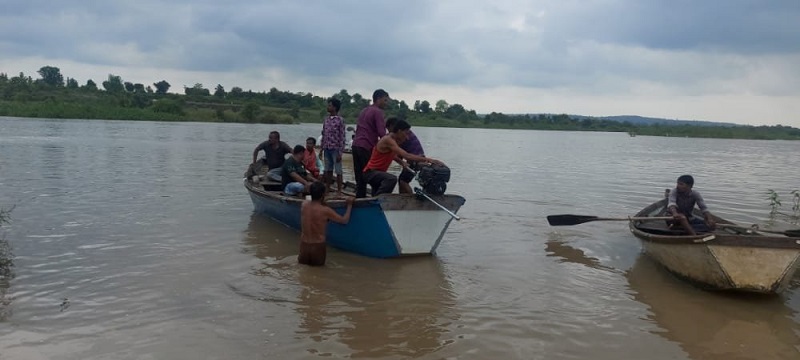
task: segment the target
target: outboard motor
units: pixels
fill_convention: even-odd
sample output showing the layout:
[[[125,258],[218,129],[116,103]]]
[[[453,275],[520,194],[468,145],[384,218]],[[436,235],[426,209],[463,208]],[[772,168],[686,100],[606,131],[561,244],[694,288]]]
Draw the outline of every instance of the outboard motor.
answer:
[[[450,170],[447,166],[441,165],[428,164],[421,166],[417,174],[417,179],[426,194],[435,195],[441,195],[445,193],[447,185],[450,179]]]

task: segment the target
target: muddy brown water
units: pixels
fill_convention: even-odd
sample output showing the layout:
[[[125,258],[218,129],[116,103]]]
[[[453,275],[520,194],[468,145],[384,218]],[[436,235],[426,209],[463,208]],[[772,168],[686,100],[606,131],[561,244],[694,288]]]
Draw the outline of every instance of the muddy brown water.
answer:
[[[784,197],[782,211],[791,213],[789,191],[799,188],[800,142],[694,139],[603,133],[416,128],[428,155],[446,161],[454,172],[448,190],[468,199],[460,214],[464,219],[451,225],[435,257],[377,260],[331,250],[326,268],[307,268],[296,264],[298,234],[257,213],[240,181],[254,146],[275,128],[291,146],[319,133],[319,125],[266,126],[262,125],[63,120],[0,119],[0,208],[15,205],[11,223],[0,227],[0,236],[14,248],[13,278],[0,281],[0,359],[302,359],[324,357],[400,359],[800,359],[800,278],[795,278],[787,292],[777,297],[737,296],[700,290],[670,275],[640,253],[641,247],[622,222],[596,222],[570,227],[548,227],[545,215],[566,213],[626,217],[659,198],[679,174],[691,173],[714,213],[744,224],[770,222],[789,229],[791,219],[781,215],[770,218],[765,192],[774,188]]]

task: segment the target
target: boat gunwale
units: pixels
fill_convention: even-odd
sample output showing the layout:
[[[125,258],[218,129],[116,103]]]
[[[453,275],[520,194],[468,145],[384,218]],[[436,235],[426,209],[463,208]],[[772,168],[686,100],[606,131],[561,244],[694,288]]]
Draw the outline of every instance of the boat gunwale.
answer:
[[[767,235],[760,233],[751,233],[747,234],[735,233],[727,233],[720,229],[710,233],[706,233],[695,235],[667,235],[650,233],[636,227],[644,221],[631,221],[629,225],[630,229],[635,236],[643,241],[666,244],[685,245],[696,245],[700,246],[707,245],[766,248],[791,249],[796,249],[800,250],[800,237],[793,237],[777,235]],[[637,217],[647,217],[656,210],[665,207],[667,199],[662,199],[646,207],[635,215]],[[735,224],[712,214],[715,221],[720,224]]]

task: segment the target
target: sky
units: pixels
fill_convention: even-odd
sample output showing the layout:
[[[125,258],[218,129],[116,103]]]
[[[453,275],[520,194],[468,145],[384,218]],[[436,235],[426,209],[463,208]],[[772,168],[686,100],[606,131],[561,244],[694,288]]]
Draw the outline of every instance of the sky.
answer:
[[[22,71],[37,78],[36,71],[46,65],[59,67],[64,76],[75,78],[83,85],[90,78],[99,84],[111,73],[135,83],[151,84],[163,79],[169,82],[176,93],[199,82],[211,90],[218,84],[263,92],[273,88],[328,97],[342,89],[369,97],[376,88],[386,89],[392,97],[412,104],[417,99],[461,104],[480,113],[562,113],[594,116],[631,115],[763,125],[779,124],[800,127],[800,0],[671,0],[528,0],[479,1],[475,0],[404,1],[308,0],[240,0],[233,2],[214,0],[71,0],[0,0],[0,71],[13,75]]]

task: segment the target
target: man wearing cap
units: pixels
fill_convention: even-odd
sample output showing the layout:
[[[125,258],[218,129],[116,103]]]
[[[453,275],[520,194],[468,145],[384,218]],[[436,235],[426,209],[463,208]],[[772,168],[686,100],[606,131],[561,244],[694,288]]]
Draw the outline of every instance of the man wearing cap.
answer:
[[[372,151],[379,139],[386,135],[386,128],[383,109],[388,106],[390,99],[389,95],[384,89],[376,89],[372,97],[373,101],[371,105],[363,109],[358,117],[355,135],[352,145],[353,166],[357,188],[356,197],[361,198],[366,197],[366,183],[363,172],[365,167],[369,161]]]
[[[684,229],[691,235],[696,235],[696,231],[707,232],[715,228],[715,223],[700,193],[693,189],[694,180],[691,175],[682,175],[677,180],[676,188],[669,194],[667,209],[670,214],[674,217],[674,221]],[[699,208],[703,215],[704,219],[697,218],[693,214],[695,204]]]

